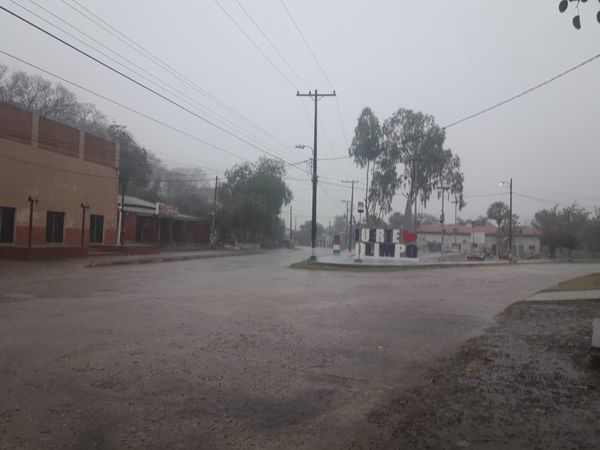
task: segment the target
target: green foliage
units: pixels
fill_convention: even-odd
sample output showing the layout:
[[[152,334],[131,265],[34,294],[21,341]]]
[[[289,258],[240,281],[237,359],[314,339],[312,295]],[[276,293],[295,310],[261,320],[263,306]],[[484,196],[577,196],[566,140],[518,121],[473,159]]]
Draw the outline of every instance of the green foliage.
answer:
[[[342,234],[346,233],[347,223],[347,218],[346,214],[339,216],[335,216],[334,220],[332,224],[332,232],[335,234]]]
[[[402,169],[397,180],[399,186],[406,191],[408,201],[411,205],[419,198],[424,207],[430,199],[431,195],[438,186],[449,186],[451,195],[455,196],[460,202],[459,208],[464,207],[463,192],[464,175],[461,170],[460,158],[452,153],[451,149],[444,149],[445,132],[437,125],[433,116],[401,108],[385,121],[382,129],[385,165],[400,165]]]
[[[479,215],[478,217],[467,222],[476,226],[487,226],[491,225],[487,217],[483,215]]]
[[[401,229],[404,223],[404,216],[399,212],[395,212],[389,216],[388,221],[389,224],[391,228],[396,229]]]
[[[299,230],[297,230],[294,239],[301,245],[311,245],[311,221],[306,221],[299,226]],[[316,235],[318,239],[325,235],[325,229],[322,224],[318,223],[316,225],[317,231]]]
[[[432,215],[427,213],[419,213],[418,218],[418,222],[419,224],[428,225],[439,225],[440,223],[440,218],[437,216]]]
[[[574,204],[561,210],[556,206],[550,209],[544,209],[536,212],[532,225],[541,231],[541,242],[548,250],[551,258],[556,257],[556,250],[563,248],[571,251],[583,246],[589,253],[594,253],[595,239],[592,230],[595,222],[588,223],[588,212],[584,209]]]
[[[508,206],[504,202],[498,201],[491,204],[488,208],[486,214],[488,219],[495,221],[498,227],[500,227],[504,221],[508,221],[510,215],[510,211]]]
[[[401,108],[385,121],[382,127],[373,113],[368,107],[361,112],[349,152],[359,167],[367,167],[367,175],[371,169],[371,183],[368,187],[366,210],[367,223],[372,226],[375,221],[391,211],[391,202],[398,189],[403,189],[406,194],[407,202],[404,217],[407,225],[412,226],[412,205],[419,199],[424,207],[438,186],[450,186],[450,194],[458,198],[460,208],[464,207],[463,190],[464,175],[461,170],[460,158],[444,147],[445,133],[435,122],[433,116]]]
[[[248,162],[237,165],[225,173],[226,182],[220,188],[221,207],[218,214],[220,230],[223,236],[231,240],[258,242],[264,239],[278,238],[281,233],[281,222],[278,216],[283,206],[292,200],[292,193],[285,182],[286,169],[284,163],[275,159],[261,158],[257,163]]]
[[[378,208],[382,213],[389,212],[391,205],[391,200],[387,202],[388,197],[385,192],[381,192],[384,186],[388,186],[395,191],[394,184],[384,184],[381,179],[381,167],[379,167],[380,159],[382,154],[381,137],[381,131],[379,120],[370,108],[365,107],[359,116],[353,139],[349,149],[349,155],[353,157],[356,164],[362,168],[366,168],[365,205],[365,219],[368,224],[370,219]],[[369,186],[369,177],[374,178],[376,173],[378,178],[377,184],[372,181]]]

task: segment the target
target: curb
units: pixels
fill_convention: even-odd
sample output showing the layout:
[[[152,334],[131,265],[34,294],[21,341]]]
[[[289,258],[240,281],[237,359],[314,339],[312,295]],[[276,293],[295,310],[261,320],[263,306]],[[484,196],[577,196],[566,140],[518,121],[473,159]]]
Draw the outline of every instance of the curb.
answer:
[[[128,259],[90,263],[83,267],[90,268],[107,267],[121,265],[135,265],[159,263],[166,262],[183,261],[199,259],[207,259],[227,257],[244,256],[259,254],[261,252],[248,252],[231,253],[202,255],[191,255],[156,257],[147,257]]]

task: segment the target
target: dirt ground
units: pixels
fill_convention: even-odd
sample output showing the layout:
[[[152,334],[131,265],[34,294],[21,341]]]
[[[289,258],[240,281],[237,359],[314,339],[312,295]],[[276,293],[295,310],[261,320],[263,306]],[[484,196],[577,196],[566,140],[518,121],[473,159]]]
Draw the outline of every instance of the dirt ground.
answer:
[[[600,300],[564,302],[519,302],[508,307],[499,317],[498,324],[465,344],[458,353],[442,361],[425,377],[420,385],[401,393],[387,404],[382,405],[369,415],[368,421],[374,428],[355,440],[354,448],[443,449],[450,448],[499,449],[600,449],[600,370],[597,363],[589,358],[591,318],[600,316]]]

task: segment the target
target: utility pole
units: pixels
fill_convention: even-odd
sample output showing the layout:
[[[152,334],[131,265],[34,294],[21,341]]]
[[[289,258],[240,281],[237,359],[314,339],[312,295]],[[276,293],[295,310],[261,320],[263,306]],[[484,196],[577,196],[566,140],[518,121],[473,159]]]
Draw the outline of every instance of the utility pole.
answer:
[[[290,205],[290,218],[289,229],[290,239],[289,237],[290,243],[290,247],[291,245],[293,236],[292,233],[292,205]]]
[[[455,199],[450,203],[453,203],[455,207],[454,224],[454,232],[455,242],[455,246],[456,248],[457,240],[457,216],[458,204],[460,203],[458,199],[455,196]]]
[[[442,210],[440,220],[442,231],[441,237],[442,239],[441,255],[443,258],[444,250],[444,242],[445,238],[444,225],[445,218],[444,209],[445,192],[449,190],[451,188],[447,186],[441,186],[437,188],[438,192],[442,191],[441,192],[442,200]]]
[[[119,242],[122,248],[124,245],[124,227],[125,229],[124,220],[124,202],[126,190],[129,181],[123,178],[122,182],[121,205],[118,235],[119,235]]]
[[[301,97],[309,97],[314,100],[314,134],[313,157],[313,169],[312,182],[313,186],[312,193],[311,240],[311,254],[310,261],[316,261],[316,242],[317,220],[317,214],[316,210],[317,206],[317,138],[318,102],[320,98],[331,96],[331,97],[336,96],[335,90],[330,94],[318,94],[317,89],[313,94],[310,90],[307,94],[300,94],[298,90],[296,96]]]
[[[511,176],[509,185],[510,191],[509,212],[509,262],[513,263],[512,262],[512,217],[513,219],[512,207],[513,193],[512,186],[513,186],[512,182],[512,178]]]
[[[331,235],[331,220],[329,220],[328,233],[328,239],[327,246],[329,246],[329,244],[332,240]]]
[[[341,182],[346,184],[350,183],[352,185],[350,207],[350,232],[348,236],[348,251],[352,253],[352,240],[353,240],[352,236],[354,232],[353,219],[353,205],[354,191],[354,187],[355,183],[357,184],[360,182],[357,180],[342,180]]]
[[[215,221],[216,217],[217,200],[218,182],[218,176],[216,176],[215,179],[214,195],[213,202],[212,220],[211,229],[211,234],[210,241],[211,247],[214,246],[216,239]]]
[[[349,214],[349,207],[350,201],[346,200],[341,200],[341,202],[346,204],[346,234],[345,236],[347,241],[349,242],[349,219],[350,221]]]

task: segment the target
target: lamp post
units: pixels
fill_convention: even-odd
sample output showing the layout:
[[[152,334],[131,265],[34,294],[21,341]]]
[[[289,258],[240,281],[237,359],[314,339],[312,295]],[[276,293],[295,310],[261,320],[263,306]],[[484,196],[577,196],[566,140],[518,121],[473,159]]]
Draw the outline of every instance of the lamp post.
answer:
[[[509,252],[508,256],[509,260],[509,264],[513,262],[512,253],[512,216],[513,218],[512,210],[513,188],[512,176],[508,182],[504,181],[500,181],[497,185],[502,186],[509,185],[510,194],[509,207]]]
[[[364,203],[362,202],[358,202],[357,206],[357,210],[359,214],[359,218],[358,235],[359,235],[358,244],[359,244],[358,249],[357,258],[353,261],[360,264],[362,261],[360,257],[361,255],[361,230],[362,214],[364,211]]]
[[[308,145],[303,144],[299,144],[294,147],[299,149],[303,149],[307,148],[313,151],[312,166],[312,204],[311,227],[311,254],[310,259],[312,262],[316,262],[316,236],[317,226],[316,214],[317,192],[317,170],[316,149]]]
[[[29,217],[29,226],[28,243],[28,247],[32,247],[32,238],[33,218],[33,214],[34,204],[37,204],[39,200],[36,196],[29,196],[28,199],[29,204],[30,202]]]
[[[86,211],[91,206],[87,203],[81,203],[82,213],[81,235],[81,245],[82,249],[84,247],[85,239],[85,221]]]

